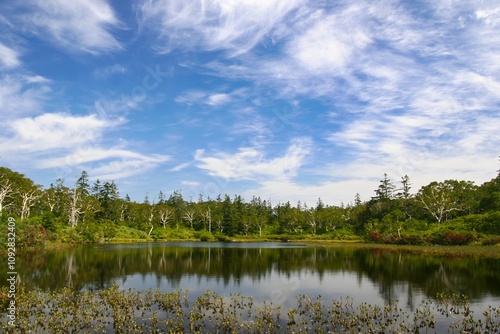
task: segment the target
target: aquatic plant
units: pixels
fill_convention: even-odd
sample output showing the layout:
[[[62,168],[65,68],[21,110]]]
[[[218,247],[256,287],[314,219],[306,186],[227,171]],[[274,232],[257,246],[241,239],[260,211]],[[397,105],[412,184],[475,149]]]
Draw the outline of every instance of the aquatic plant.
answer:
[[[380,305],[372,305],[364,302],[355,306],[354,299],[347,297],[325,302],[321,296],[298,295],[294,305],[283,314],[280,306],[268,300],[258,304],[252,297],[236,294],[223,296],[209,290],[192,300],[188,291],[180,290],[172,292],[124,290],[116,285],[97,291],[79,291],[69,288],[51,292],[37,291],[28,291],[21,287],[17,290],[15,327],[9,325],[7,319],[8,293],[6,288],[0,289],[0,307],[4,313],[1,317],[0,333],[25,333],[29,330],[35,333],[257,333],[430,333],[445,331],[452,333],[500,333],[500,308],[490,306],[479,315],[474,313],[465,297],[438,295],[434,301],[425,300],[412,312],[399,308],[397,302]]]

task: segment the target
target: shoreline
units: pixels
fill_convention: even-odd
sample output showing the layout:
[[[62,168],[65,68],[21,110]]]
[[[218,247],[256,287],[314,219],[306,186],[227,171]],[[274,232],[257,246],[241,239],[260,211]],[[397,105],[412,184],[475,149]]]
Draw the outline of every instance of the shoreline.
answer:
[[[130,239],[119,239],[104,243],[87,243],[83,244],[67,243],[49,243],[42,249],[20,250],[19,254],[34,252],[48,252],[90,245],[117,244],[150,243],[171,242],[205,242],[214,243],[218,242],[231,243],[241,243],[245,242],[254,243],[260,242],[265,243],[272,242],[295,243],[302,243],[314,247],[341,248],[378,249],[386,251],[402,251],[417,254],[424,254],[434,256],[478,257],[500,259],[500,245],[467,245],[455,246],[433,245],[428,246],[416,245],[403,245],[381,244],[365,242],[358,240],[321,240],[307,239],[280,241],[281,240],[251,238],[247,239],[237,238],[221,241],[216,240],[210,241],[201,241],[198,239],[164,239],[160,240]]]

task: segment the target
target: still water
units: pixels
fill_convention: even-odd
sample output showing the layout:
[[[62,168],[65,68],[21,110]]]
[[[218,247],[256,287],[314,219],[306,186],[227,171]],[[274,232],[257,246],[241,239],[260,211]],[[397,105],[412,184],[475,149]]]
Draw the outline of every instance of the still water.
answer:
[[[194,297],[209,289],[223,295],[239,292],[256,300],[266,300],[286,307],[293,304],[299,294],[320,295],[326,300],[350,296],[356,302],[380,303],[396,301],[411,311],[424,299],[432,299],[439,293],[456,293],[468,295],[472,305],[481,308],[487,305],[500,306],[500,260],[461,257],[423,256],[404,252],[375,249],[329,248],[293,243],[239,243],[167,242],[161,243],[117,244],[93,245],[32,255],[28,257],[18,257],[16,265],[20,284],[32,289],[52,290],[67,286],[83,289],[97,290],[117,284],[125,289],[132,288],[138,290],[159,289],[163,292],[174,290],[189,290],[189,295]],[[1,282],[6,282],[5,273],[0,273]],[[6,268],[7,264],[1,258],[0,267]]]

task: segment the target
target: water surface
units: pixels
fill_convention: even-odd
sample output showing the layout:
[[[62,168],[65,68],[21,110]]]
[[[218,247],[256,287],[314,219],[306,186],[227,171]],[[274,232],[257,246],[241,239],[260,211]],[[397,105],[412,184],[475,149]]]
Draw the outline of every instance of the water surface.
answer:
[[[27,257],[18,257],[16,265],[20,284],[32,289],[52,290],[67,286],[83,289],[97,290],[117,284],[126,289],[146,290],[159,288],[163,292],[181,289],[190,291],[190,295],[196,296],[209,289],[221,294],[239,293],[253,297],[257,301],[268,300],[286,307],[293,304],[299,294],[321,295],[326,300],[349,296],[357,302],[382,303],[397,300],[411,311],[424,298],[434,298],[437,293],[457,293],[467,295],[475,306],[481,308],[487,305],[500,306],[500,260],[459,257],[419,255],[404,252],[375,249],[327,248],[295,243],[237,243],[165,242],[159,243],[118,244],[93,245],[37,254]],[[6,284],[5,271],[0,274],[0,279]],[[0,259],[0,267],[6,268],[5,259]]]

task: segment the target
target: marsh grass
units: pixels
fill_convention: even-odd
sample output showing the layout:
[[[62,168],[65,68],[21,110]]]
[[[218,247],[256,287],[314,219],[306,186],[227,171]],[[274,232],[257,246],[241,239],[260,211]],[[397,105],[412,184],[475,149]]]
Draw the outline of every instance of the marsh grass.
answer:
[[[489,245],[491,246],[477,245],[451,246],[439,246],[435,245],[431,246],[401,245],[364,243],[354,242],[331,242],[319,241],[315,242],[307,239],[307,243],[319,247],[332,247],[366,249],[380,249],[397,252],[403,252],[435,256],[468,257],[495,258],[500,259],[500,245]]]
[[[190,298],[187,291],[180,290],[172,292],[123,290],[115,285],[109,288],[97,291],[77,291],[67,288],[52,292],[27,291],[20,287],[16,296],[16,327],[9,327],[6,315],[8,300],[6,288],[0,289],[0,306],[4,312],[1,318],[0,331],[4,333],[208,333],[435,333],[437,328],[445,328],[450,333],[498,333],[500,329],[500,308],[490,307],[481,314],[475,314],[464,296],[448,296],[440,295],[433,301],[423,301],[412,313],[397,307],[397,302],[383,305],[373,305],[365,303],[354,306],[354,300],[348,297],[337,300],[325,301],[319,296],[298,295],[294,306],[283,313],[280,306],[268,301],[257,303],[251,297],[238,294],[222,296],[208,290],[194,300]],[[436,315],[446,323],[439,324]]]

